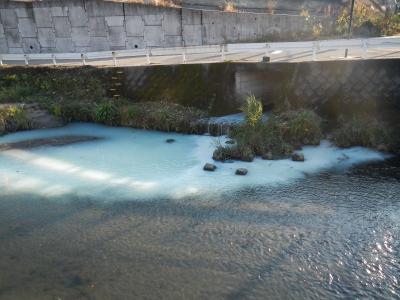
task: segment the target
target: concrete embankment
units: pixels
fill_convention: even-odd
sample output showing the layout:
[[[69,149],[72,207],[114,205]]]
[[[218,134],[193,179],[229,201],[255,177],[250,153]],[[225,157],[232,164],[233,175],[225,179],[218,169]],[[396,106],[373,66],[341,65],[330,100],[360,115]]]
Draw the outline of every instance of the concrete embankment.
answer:
[[[31,102],[42,98],[42,106],[49,107],[51,112],[63,117],[59,104],[66,106],[67,121],[96,121],[92,114],[94,110],[100,116],[97,122],[114,125],[172,131],[176,128],[164,128],[162,118],[167,118],[178,109],[177,117],[185,116],[182,120],[184,125],[176,124],[179,132],[222,134],[233,126],[227,122],[218,123],[208,119],[201,119],[192,113],[185,115],[185,108],[200,109],[207,116],[220,116],[237,113],[247,95],[252,94],[262,99],[266,111],[270,108],[285,110],[307,107],[315,111],[326,120],[336,121],[342,115],[351,116],[362,113],[381,117],[386,120],[398,124],[398,112],[400,108],[400,60],[396,59],[378,60],[270,64],[266,63],[251,64],[233,63],[163,66],[95,68],[90,67],[50,68],[37,67],[33,68],[14,67],[4,68],[0,78],[0,84],[9,89],[11,97],[15,91],[28,91],[27,95]],[[59,126],[63,123],[40,107],[29,104],[28,117],[34,128],[42,128]],[[125,113],[126,122],[105,118],[101,106],[104,102],[128,107]],[[150,103],[163,103],[167,105],[155,106],[143,111],[152,121],[159,124],[153,128],[146,122],[133,122],[131,115],[143,110],[141,106],[146,106]],[[181,108],[173,106],[179,104]]]

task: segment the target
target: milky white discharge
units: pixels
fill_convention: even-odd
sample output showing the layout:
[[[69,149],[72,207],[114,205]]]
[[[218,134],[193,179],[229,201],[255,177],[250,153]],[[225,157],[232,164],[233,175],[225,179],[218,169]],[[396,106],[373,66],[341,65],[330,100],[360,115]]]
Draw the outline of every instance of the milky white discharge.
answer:
[[[307,160],[303,163],[288,160],[266,161],[258,159],[251,163],[240,162],[228,163],[216,163],[217,169],[214,173],[201,170],[205,162],[212,162],[212,153],[218,139],[207,136],[186,135],[119,128],[113,128],[90,124],[72,124],[63,128],[16,133],[0,138],[0,143],[13,142],[29,139],[67,135],[88,135],[104,138],[99,140],[58,147],[46,147],[24,150],[12,150],[0,152],[0,195],[24,192],[47,196],[60,196],[70,194],[98,198],[103,200],[144,199],[159,197],[182,197],[193,194],[202,194],[211,193],[215,195],[253,185],[289,184],[296,179],[300,179],[309,174],[332,168],[346,168],[356,163],[384,159],[386,155],[363,148],[339,149],[324,140],[319,147],[305,147],[302,152]],[[247,176],[234,176],[236,168],[245,167],[249,172]],[[171,137],[177,142],[170,144],[164,141]],[[224,142],[224,137],[219,142]]]

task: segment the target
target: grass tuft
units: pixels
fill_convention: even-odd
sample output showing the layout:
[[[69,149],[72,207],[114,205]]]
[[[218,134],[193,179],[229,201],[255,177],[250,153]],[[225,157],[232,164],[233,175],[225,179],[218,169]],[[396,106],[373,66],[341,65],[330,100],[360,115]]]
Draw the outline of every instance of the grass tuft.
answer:
[[[366,115],[364,116],[355,116],[351,118],[339,118],[338,127],[332,134],[332,139],[337,146],[342,147],[362,146],[377,149],[386,149],[390,151],[395,151],[400,149],[399,137],[390,128],[389,124],[378,119]]]

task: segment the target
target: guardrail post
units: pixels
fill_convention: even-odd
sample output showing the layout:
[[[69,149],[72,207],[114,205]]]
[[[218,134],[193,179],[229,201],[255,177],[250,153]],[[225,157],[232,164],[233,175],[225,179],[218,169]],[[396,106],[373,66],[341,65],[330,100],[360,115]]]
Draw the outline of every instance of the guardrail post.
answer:
[[[85,56],[82,52],[81,54],[82,64],[85,65],[86,65],[86,61]]]
[[[148,47],[146,54],[147,62],[147,64],[151,65],[149,64],[151,64],[150,57],[150,53],[151,55],[150,50]]]
[[[112,54],[113,60],[113,65],[116,66],[117,66],[117,59],[116,54],[113,50]]]
[[[54,66],[58,65],[57,64],[55,54],[52,54],[52,61]]]
[[[225,45],[221,45],[221,60],[224,61],[225,61]]]
[[[313,42],[312,55],[312,61],[316,61],[317,59],[317,50],[319,50],[319,43],[317,42]]]
[[[363,55],[362,58],[365,59],[366,59],[367,56],[368,44],[367,40],[362,40]]]
[[[270,55],[270,46],[267,42],[265,46],[266,47],[265,54],[265,56],[269,57]]]
[[[28,57],[25,53],[24,57],[25,65],[29,65]]]
[[[184,65],[186,62],[186,50],[187,49],[183,48],[182,53],[182,61]]]

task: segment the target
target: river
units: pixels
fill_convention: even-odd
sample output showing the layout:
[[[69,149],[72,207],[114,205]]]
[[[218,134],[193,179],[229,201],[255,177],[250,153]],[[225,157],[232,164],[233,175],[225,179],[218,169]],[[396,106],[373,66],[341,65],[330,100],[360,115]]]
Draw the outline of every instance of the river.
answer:
[[[362,148],[338,149],[325,140],[317,147],[306,147],[301,151],[307,160],[303,163],[290,160],[218,163],[216,172],[204,172],[201,167],[210,160],[214,144],[224,143],[224,138],[163,133],[86,124],[72,124],[62,128],[17,133],[0,137],[0,144],[38,138],[77,134],[95,136],[101,139],[58,147],[43,147],[28,149],[11,149],[0,153],[0,299],[306,299],[365,298],[398,299],[400,274],[400,158]],[[235,176],[234,170],[245,166],[249,171],[247,176]],[[176,139],[174,143],[165,143],[168,138]]]

